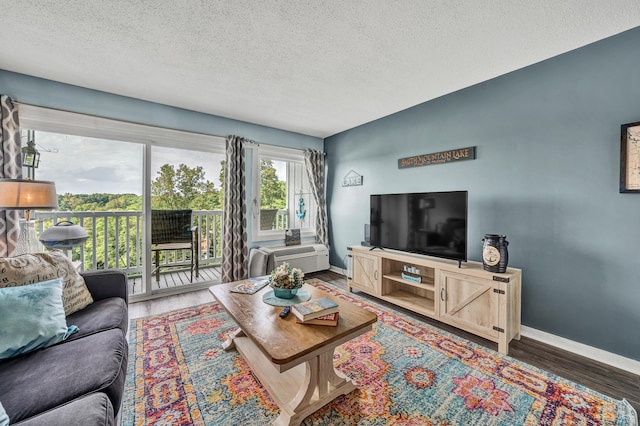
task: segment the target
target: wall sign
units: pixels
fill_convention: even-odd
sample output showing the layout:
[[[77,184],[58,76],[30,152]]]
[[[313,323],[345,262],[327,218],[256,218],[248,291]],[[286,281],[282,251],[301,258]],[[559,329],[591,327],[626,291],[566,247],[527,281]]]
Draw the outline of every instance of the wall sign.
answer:
[[[352,170],[348,173],[348,174],[344,176],[343,180],[342,187],[357,186],[363,185],[363,176],[359,174]]]
[[[471,160],[475,159],[475,147],[465,147],[467,148],[462,148],[439,152],[398,159],[398,167],[399,169],[432,165],[467,160]]]

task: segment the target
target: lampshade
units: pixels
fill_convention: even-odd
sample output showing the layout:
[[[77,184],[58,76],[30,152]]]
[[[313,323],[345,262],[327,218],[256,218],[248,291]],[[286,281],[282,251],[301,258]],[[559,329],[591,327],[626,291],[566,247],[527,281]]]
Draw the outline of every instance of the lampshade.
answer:
[[[67,250],[83,244],[88,239],[88,234],[84,228],[69,221],[62,221],[43,231],[40,236],[40,242],[46,247],[50,249],[60,249]]]
[[[46,181],[15,179],[0,179],[0,209],[7,210],[24,210],[47,209],[57,209],[58,205],[55,184],[54,182]]]

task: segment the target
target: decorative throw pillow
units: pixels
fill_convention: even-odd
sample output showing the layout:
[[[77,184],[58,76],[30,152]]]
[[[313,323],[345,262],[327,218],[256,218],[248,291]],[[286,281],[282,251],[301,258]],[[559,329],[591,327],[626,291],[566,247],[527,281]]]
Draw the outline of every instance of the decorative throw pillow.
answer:
[[[0,426],[9,426],[9,418],[3,407],[1,403],[0,404]]]
[[[78,330],[76,326],[67,326],[65,314],[62,302],[62,280],[58,278],[52,280],[25,286],[0,288],[0,360],[9,358],[41,348],[47,347],[65,340],[69,335]]]
[[[9,258],[0,258],[0,288],[22,286],[56,278],[61,278],[63,282],[63,292],[62,296],[65,314],[69,315],[91,304],[93,300],[83,278],[78,272],[68,257],[61,252],[54,251],[47,253],[40,253],[26,254]]]

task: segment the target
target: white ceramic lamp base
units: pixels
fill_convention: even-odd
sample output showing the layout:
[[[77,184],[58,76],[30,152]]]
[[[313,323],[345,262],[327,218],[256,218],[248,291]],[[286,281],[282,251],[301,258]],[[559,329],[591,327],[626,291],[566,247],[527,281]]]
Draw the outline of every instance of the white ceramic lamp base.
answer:
[[[34,253],[43,252],[44,248],[37,238],[35,228],[35,221],[22,219],[20,221],[20,233],[16,253],[18,255],[29,253]]]

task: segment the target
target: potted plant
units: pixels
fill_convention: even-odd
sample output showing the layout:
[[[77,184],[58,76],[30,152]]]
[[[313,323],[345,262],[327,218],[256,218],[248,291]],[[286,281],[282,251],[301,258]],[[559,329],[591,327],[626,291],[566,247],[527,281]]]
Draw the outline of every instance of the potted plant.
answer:
[[[297,290],[303,286],[304,282],[304,274],[300,268],[292,268],[286,261],[272,271],[269,280],[269,285],[273,288],[274,294],[277,297],[285,299],[291,299],[297,294]]]

